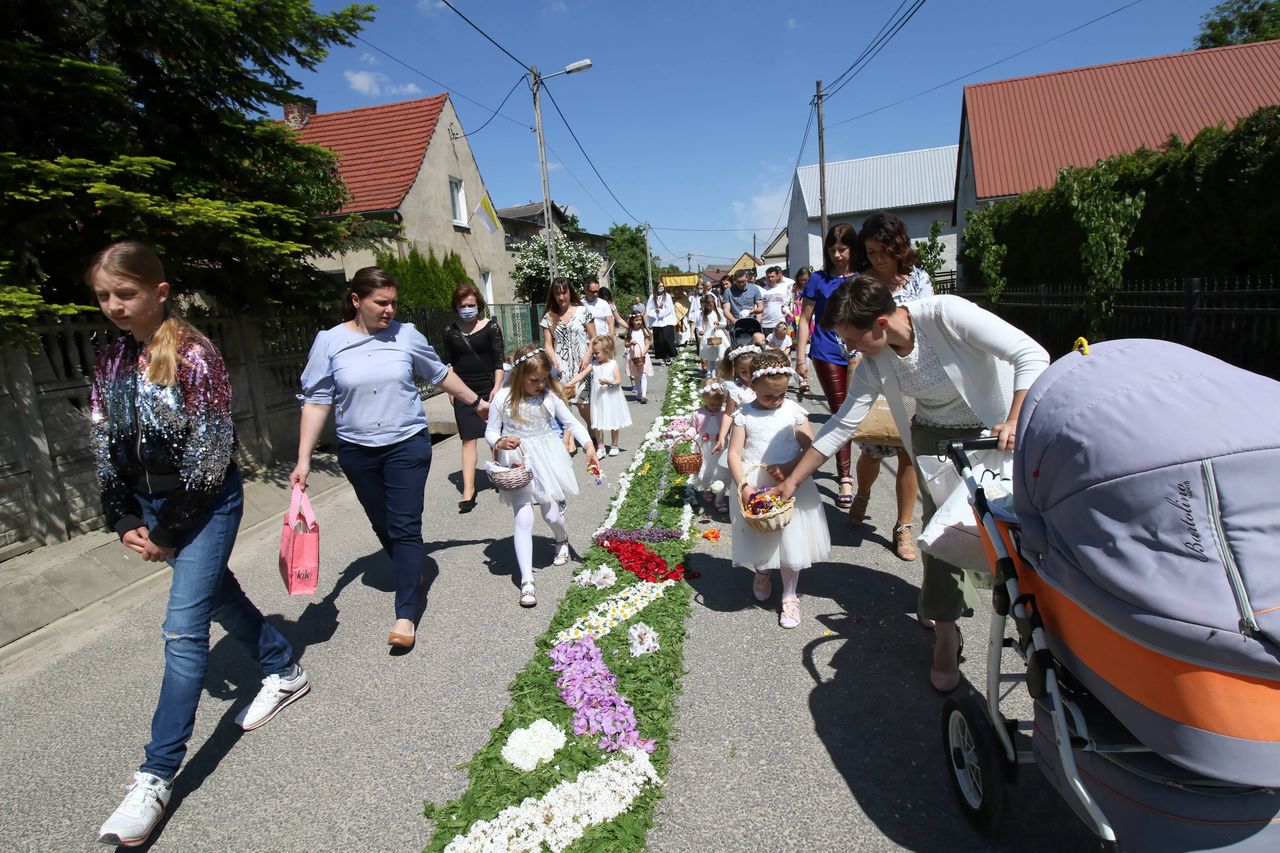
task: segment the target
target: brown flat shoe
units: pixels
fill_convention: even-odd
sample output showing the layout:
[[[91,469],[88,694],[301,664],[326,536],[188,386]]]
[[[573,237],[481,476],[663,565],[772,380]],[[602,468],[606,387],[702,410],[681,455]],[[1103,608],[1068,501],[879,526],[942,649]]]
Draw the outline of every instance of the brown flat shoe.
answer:
[[[893,530],[894,550],[899,559],[906,561],[914,561],[918,556],[915,545],[911,524],[895,524]]]
[[[393,631],[389,634],[388,641],[388,645],[395,647],[409,649],[413,648],[416,642],[416,635],[405,635]]]

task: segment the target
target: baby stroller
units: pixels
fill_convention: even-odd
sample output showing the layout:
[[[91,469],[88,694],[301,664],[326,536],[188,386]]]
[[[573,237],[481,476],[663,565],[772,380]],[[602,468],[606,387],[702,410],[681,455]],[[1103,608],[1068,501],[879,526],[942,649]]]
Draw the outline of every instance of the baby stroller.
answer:
[[[952,696],[944,707],[942,729],[947,766],[962,807],[979,828],[992,829],[1004,808],[1005,784],[1016,780],[1019,765],[1035,764],[1108,849],[1168,851],[1215,850],[1280,850],[1280,574],[1280,515],[1275,494],[1280,472],[1280,384],[1180,346],[1159,341],[1121,340],[1086,348],[1054,363],[1030,389],[1020,417],[1011,496],[989,501],[969,453],[994,446],[994,439],[952,442],[944,448],[967,486],[995,583],[985,693]],[[1030,721],[1007,720],[1001,711],[1003,685],[1025,683],[1035,710]],[[1000,667],[1006,648],[1025,661],[1025,673],[1005,674]]]

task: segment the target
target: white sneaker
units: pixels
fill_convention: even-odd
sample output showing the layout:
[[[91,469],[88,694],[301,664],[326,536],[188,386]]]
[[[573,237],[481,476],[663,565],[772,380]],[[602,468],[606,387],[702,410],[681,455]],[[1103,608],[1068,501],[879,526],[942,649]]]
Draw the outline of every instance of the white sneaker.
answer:
[[[296,675],[292,678],[285,678],[279,675],[270,675],[262,680],[262,687],[250,705],[239,713],[236,718],[236,722],[244,731],[251,731],[269,722],[281,709],[306,694],[310,689],[309,679],[305,671],[298,665]]]
[[[609,447],[607,451],[607,455],[611,457],[616,457],[620,452],[619,447],[615,445]]]
[[[527,608],[531,608],[536,606],[537,602],[534,583],[531,581],[521,585],[521,591],[520,606]]]
[[[150,773],[134,772],[134,779],[124,799],[99,829],[99,841],[106,844],[131,847],[142,845],[162,816],[172,793],[172,783]]]

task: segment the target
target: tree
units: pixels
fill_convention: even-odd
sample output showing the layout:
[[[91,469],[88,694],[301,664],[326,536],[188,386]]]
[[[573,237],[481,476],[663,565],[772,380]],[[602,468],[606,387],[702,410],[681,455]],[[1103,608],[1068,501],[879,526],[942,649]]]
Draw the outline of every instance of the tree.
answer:
[[[565,212],[565,220],[560,227],[565,231],[572,232],[581,232],[583,229],[578,214],[574,213]]]
[[[609,256],[614,265],[612,277],[614,283],[613,292],[616,302],[621,305],[625,298],[638,294],[645,295],[648,291],[648,279],[645,268],[646,244],[643,227],[615,223],[607,233]],[[656,257],[649,256],[650,275],[653,281],[659,280],[660,273]]]
[[[545,300],[550,284],[546,243],[544,233],[538,233],[520,248],[513,273],[513,278],[516,284],[516,297],[522,301],[539,303]],[[571,242],[557,230],[555,243],[556,251],[557,276],[566,278],[577,288],[590,276],[598,273],[603,263],[603,257],[580,244]]]
[[[6,4],[6,27],[0,37],[0,60],[7,69],[0,80],[0,210],[0,322],[12,333],[30,315],[58,304],[89,301],[79,277],[84,260],[107,242],[127,236],[147,240],[162,252],[170,278],[216,301],[236,306],[327,301],[332,287],[306,260],[314,255],[372,246],[396,231],[392,225],[334,216],[347,198],[331,152],[301,143],[291,129],[264,116],[280,104],[299,100],[293,70],[316,68],[332,44],[348,45],[374,8],[357,4],[322,15],[304,0],[138,0],[18,0]]]
[[[928,239],[921,241],[916,241],[914,245],[919,259],[919,264],[928,274],[933,279],[945,264],[944,252],[945,248],[940,238],[945,224],[944,220],[934,220],[931,224]]]
[[[1196,41],[1197,50],[1280,38],[1280,3],[1275,0],[1226,0],[1213,7],[1202,19],[1202,27]]]

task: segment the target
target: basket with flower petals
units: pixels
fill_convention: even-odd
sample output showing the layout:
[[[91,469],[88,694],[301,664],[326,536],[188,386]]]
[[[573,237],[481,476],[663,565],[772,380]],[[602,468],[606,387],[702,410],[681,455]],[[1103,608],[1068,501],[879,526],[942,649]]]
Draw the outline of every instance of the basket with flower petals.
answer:
[[[769,494],[767,489],[753,489],[744,497],[740,489],[738,495],[740,512],[747,524],[759,532],[774,532],[782,530],[792,518],[794,509],[794,498],[783,500],[775,494]],[[755,470],[765,466],[753,465],[746,469],[743,475],[744,479]]]

